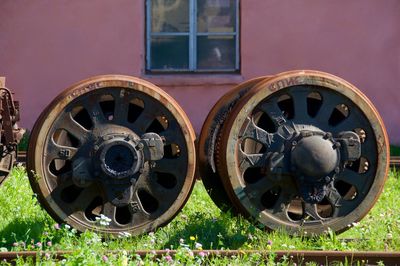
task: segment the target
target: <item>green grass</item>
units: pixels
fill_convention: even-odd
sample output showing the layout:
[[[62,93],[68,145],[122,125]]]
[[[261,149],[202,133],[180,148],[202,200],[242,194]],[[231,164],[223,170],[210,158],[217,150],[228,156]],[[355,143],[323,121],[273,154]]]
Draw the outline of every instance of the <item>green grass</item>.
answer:
[[[18,147],[18,151],[27,151],[29,141],[30,131],[27,129],[19,142]]]
[[[338,236],[331,232],[324,236],[306,239],[301,237],[292,237],[284,232],[266,232],[251,224],[246,220],[240,217],[233,217],[228,213],[223,213],[216,207],[207,194],[201,182],[197,183],[190,199],[180,214],[170,223],[152,234],[148,234],[137,237],[110,239],[102,241],[98,235],[92,232],[79,233],[62,225],[60,230],[54,227],[55,223],[47,213],[42,210],[30,188],[27,176],[23,168],[15,168],[9,178],[0,189],[0,250],[42,250],[46,251],[59,250],[76,250],[63,263],[70,265],[96,265],[100,263],[118,265],[126,265],[126,261],[135,265],[142,263],[146,265],[159,264],[169,264],[166,257],[157,260],[151,253],[147,258],[140,259],[120,251],[129,250],[178,249],[178,254],[172,259],[183,264],[214,264],[225,265],[229,263],[233,265],[259,263],[261,258],[259,254],[230,258],[219,258],[207,259],[200,256],[191,256],[191,250],[196,249],[196,243],[200,243],[203,249],[248,249],[271,250],[271,257],[274,250],[289,250],[293,249],[314,250],[382,250],[391,251],[400,249],[400,208],[398,208],[398,195],[400,195],[400,184],[397,173],[392,171],[385,186],[384,191],[374,208],[358,225]],[[39,264],[51,265],[54,261],[49,254],[49,258],[43,257]],[[289,258],[280,265],[292,265]],[[116,250],[114,254],[105,254],[106,250]],[[350,238],[356,238],[356,241],[345,241]],[[107,255],[107,263],[103,259],[103,255]],[[16,264],[22,264],[27,262],[20,261]]]
[[[393,156],[400,156],[400,148],[399,146],[391,145],[390,146],[390,155]]]

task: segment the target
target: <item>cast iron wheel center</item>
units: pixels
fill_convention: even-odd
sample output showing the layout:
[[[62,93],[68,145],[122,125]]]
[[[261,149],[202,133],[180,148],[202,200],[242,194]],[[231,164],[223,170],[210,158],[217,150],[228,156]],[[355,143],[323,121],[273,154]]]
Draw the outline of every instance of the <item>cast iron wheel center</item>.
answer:
[[[99,159],[100,167],[103,173],[112,178],[120,179],[125,178],[134,174],[137,173],[143,164],[143,157],[139,149],[136,148],[137,144],[135,140],[127,136],[115,134],[104,136],[102,139],[106,139],[99,147]]]
[[[324,177],[330,174],[338,166],[339,162],[339,156],[335,146],[333,142],[329,139],[325,138],[321,135],[313,135],[308,137],[303,138],[296,142],[292,143],[294,147],[291,153],[291,160],[297,171],[306,176],[320,179],[318,178]]]

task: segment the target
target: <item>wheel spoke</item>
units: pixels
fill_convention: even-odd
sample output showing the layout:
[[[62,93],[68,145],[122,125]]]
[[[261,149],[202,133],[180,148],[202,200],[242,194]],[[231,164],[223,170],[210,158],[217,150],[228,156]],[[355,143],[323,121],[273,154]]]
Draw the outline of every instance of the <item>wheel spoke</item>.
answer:
[[[184,163],[185,159],[186,158],[178,157],[174,159],[168,159],[164,158],[160,160],[155,162],[155,165],[153,169],[155,171],[160,171],[160,172],[173,174],[176,177],[180,175],[183,171],[185,171],[186,166]]]
[[[69,170],[69,171],[62,173],[56,176],[57,178],[57,183],[62,182],[66,182],[64,181],[70,180],[72,181],[73,170]]]
[[[94,127],[98,126],[98,125],[106,123],[106,119],[105,118],[102,110],[98,101],[99,101],[99,95],[95,94],[96,95],[88,95],[82,102],[83,105],[87,111],[94,125]]]
[[[327,92],[328,91],[321,91],[322,97],[322,104],[316,115],[315,119],[319,125],[328,126],[328,120],[333,112],[336,106],[342,103],[343,103],[343,98],[342,98],[335,94]]]
[[[48,161],[52,161],[54,159],[71,159],[74,157],[78,150],[77,148],[66,146],[56,144],[52,139],[50,142],[49,140],[49,144],[46,149],[46,154],[45,152],[44,156]]]
[[[174,200],[172,200],[175,194],[179,193],[179,189],[178,186],[176,186],[170,189],[165,188],[160,184],[155,181],[151,176],[150,178],[144,177],[139,177],[135,190],[137,191],[144,190],[146,191],[157,200],[159,205],[159,210],[161,206],[161,211],[165,211],[165,208],[168,208],[172,202]]]
[[[308,114],[307,105],[307,95],[308,97],[310,91],[308,88],[300,87],[296,87],[292,89],[291,89],[289,93],[289,94],[292,98],[294,105],[294,120],[298,123],[306,123],[309,121],[310,117]]]
[[[363,174],[357,173],[349,169],[346,169],[336,177],[338,181],[343,181],[349,184],[354,186],[357,190],[358,191],[360,191],[365,184],[367,180],[370,176],[367,174]]]
[[[146,133],[146,131],[152,123],[157,116],[155,112],[153,110],[146,108],[141,112],[141,113],[137,119],[135,121],[132,126],[133,130],[139,135]]]
[[[354,210],[355,210],[362,200],[363,199],[356,199],[352,200],[341,200],[340,202],[340,206],[336,208],[335,212],[334,217],[342,217],[346,215],[347,215]]]
[[[311,218],[317,221],[322,221],[326,219],[322,217],[318,214],[317,204],[308,203],[304,203],[304,213],[310,217]]]
[[[139,203],[141,202],[137,195],[135,193],[132,199],[133,201],[133,202],[137,203],[134,210],[131,210],[132,214],[132,217],[131,224],[134,225],[138,226],[136,225],[142,224],[150,220],[151,220],[151,215],[147,213]]]
[[[52,190],[50,194],[53,199],[59,203],[59,205],[65,205],[66,207],[66,212],[68,213],[72,213],[72,211],[67,207],[71,204],[70,203],[66,203],[63,199],[62,201],[62,195],[63,191],[69,187],[74,185],[72,178],[70,178],[63,181],[57,180],[57,186]]]
[[[120,95],[115,95],[115,105],[114,116],[113,121],[118,124],[126,124],[128,117],[129,104],[130,98],[126,96],[124,97]]]
[[[104,215],[110,219],[111,219],[110,225],[109,225],[110,227],[114,226],[118,224],[116,220],[116,211],[117,207],[111,203],[110,202],[106,202],[103,206],[103,212],[102,210],[103,215]]]
[[[161,132],[160,131],[160,136],[164,137],[165,139],[165,145],[172,144],[170,143],[174,143],[179,144],[176,142],[180,142],[182,144],[183,144],[183,140],[181,131],[179,125],[176,121],[172,119],[168,119],[168,125],[167,129]]]
[[[246,124],[247,124],[245,129],[243,133],[239,137],[244,140],[248,138],[255,140],[263,144],[267,147],[271,146],[272,142],[273,142],[274,134],[269,133],[266,131],[255,125],[254,120],[250,118],[247,118]]]
[[[97,185],[93,184],[92,185],[84,189],[79,195],[74,202],[73,201],[70,205],[72,212],[82,211],[85,212],[86,208],[89,206],[96,196],[98,196],[99,192]]]
[[[355,119],[355,115],[350,113],[349,117],[345,118],[345,119],[335,126],[330,126],[330,132],[334,134],[337,134],[341,132],[347,131],[351,131],[358,127],[357,125],[359,124],[359,120]]]
[[[246,154],[242,151],[239,151],[238,154],[239,154],[238,159],[240,172],[243,173],[249,168],[262,167],[264,167],[266,164],[266,154]]]
[[[279,107],[276,101],[276,98],[273,98],[261,103],[259,106],[259,109],[265,113],[272,116],[276,117],[277,116],[281,116],[283,112],[282,111]]]
[[[279,107],[275,99],[276,98],[274,98],[260,104],[259,107],[259,109],[268,115],[276,126],[278,126],[284,122],[283,112]]]
[[[273,215],[283,221],[289,221],[291,222],[288,216],[288,207],[290,202],[292,198],[288,197],[289,195],[282,191],[279,196],[275,204],[274,205],[272,212]]]
[[[86,141],[88,137],[89,131],[87,130],[79,124],[71,117],[71,113],[64,113],[62,118],[61,118],[57,128],[65,129],[68,132],[80,141],[81,144],[85,142]]]
[[[361,148],[361,156],[362,156],[366,157],[369,161],[370,168],[371,167],[373,167],[376,163],[376,158],[374,155],[378,152],[377,150],[376,143],[374,139],[372,139],[372,134],[371,132],[369,139],[368,136],[364,143],[362,143]]]
[[[247,185],[243,189],[246,194],[247,197],[254,199],[256,199],[256,201],[261,202],[261,198],[263,195],[265,193],[272,189],[275,185],[276,184],[267,177],[263,177],[265,178],[262,178],[256,182],[251,184],[245,184]]]

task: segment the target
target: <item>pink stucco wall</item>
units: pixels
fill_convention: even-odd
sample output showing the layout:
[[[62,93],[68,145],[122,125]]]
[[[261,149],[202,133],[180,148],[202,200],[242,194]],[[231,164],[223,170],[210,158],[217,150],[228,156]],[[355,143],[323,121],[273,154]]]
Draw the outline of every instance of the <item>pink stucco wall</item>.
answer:
[[[145,41],[144,0],[82,0],[78,1],[58,0],[39,0],[35,1],[13,0],[0,0],[0,76],[7,76],[7,86],[13,89],[22,106],[22,126],[30,128],[43,108],[63,89],[75,82],[92,75],[118,73],[142,77],[159,85],[177,99],[189,116],[198,133],[203,121],[215,101],[225,92],[239,82],[258,76],[294,69],[315,69],[329,72],[345,78],[360,88],[374,103],[385,121],[392,143],[400,144],[399,124],[400,112],[399,104],[400,100],[400,0],[377,1],[373,0],[305,0],[293,1],[271,0],[241,0],[241,73],[236,75],[226,75],[152,76],[144,74]]]

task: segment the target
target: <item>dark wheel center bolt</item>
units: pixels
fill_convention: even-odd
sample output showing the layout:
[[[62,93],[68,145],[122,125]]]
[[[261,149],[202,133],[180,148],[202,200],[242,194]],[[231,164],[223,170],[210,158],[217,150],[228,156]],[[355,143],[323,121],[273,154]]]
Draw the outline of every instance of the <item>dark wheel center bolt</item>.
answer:
[[[322,135],[313,135],[312,136],[306,137],[299,140],[295,143],[291,153],[291,162],[295,167],[296,171],[299,171],[303,176],[312,177],[318,179],[326,176],[330,174],[336,168],[339,163],[339,154],[335,147],[333,142],[329,139],[325,139]]]
[[[106,142],[101,145],[100,154],[100,167],[103,172],[107,175],[112,178],[120,179],[128,177],[138,172],[143,162],[142,158],[142,154],[135,147],[135,143],[129,140],[127,140],[121,137],[115,137],[111,140]]]
[[[136,157],[131,151],[128,147],[121,145],[115,145],[110,147],[107,151],[105,155],[105,162],[104,162],[106,166],[110,171],[119,172],[125,172],[132,168],[137,158],[134,157]]]

